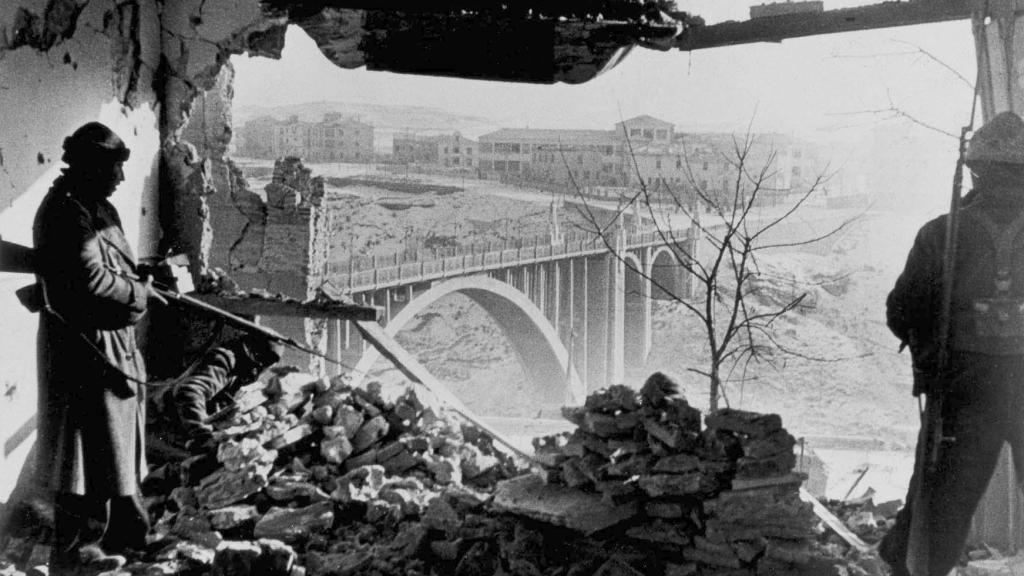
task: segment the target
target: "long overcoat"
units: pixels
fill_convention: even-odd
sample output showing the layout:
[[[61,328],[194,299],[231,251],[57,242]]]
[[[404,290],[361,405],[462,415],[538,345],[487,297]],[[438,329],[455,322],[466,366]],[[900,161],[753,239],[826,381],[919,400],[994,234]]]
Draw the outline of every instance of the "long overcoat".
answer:
[[[38,433],[38,469],[43,485],[59,492],[102,497],[133,494],[146,471],[143,428],[145,421],[145,369],[141,352],[137,347],[134,325],[143,317],[147,303],[146,285],[125,275],[135,273],[135,259],[126,240],[116,209],[105,199],[90,199],[75,189],[84,185],[64,174],[56,181],[37,212],[33,230],[39,270],[37,274],[53,312],[41,312],[37,343],[39,392]]]

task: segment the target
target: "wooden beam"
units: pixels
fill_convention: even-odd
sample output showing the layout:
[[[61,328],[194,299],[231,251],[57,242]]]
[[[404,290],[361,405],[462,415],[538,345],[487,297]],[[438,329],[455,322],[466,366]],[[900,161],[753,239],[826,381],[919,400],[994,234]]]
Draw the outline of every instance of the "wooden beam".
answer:
[[[865,553],[869,552],[871,548],[855,534],[838,518],[833,514],[811,494],[804,487],[800,487],[799,491],[799,495],[802,500],[811,504],[814,512],[823,522],[852,547],[861,553]]]
[[[703,26],[693,26],[684,30],[676,40],[675,48],[686,51],[760,42],[778,42],[791,38],[968,19],[977,3],[973,0],[911,0],[901,2],[893,1],[852,8],[763,17],[740,22],[733,21]]]

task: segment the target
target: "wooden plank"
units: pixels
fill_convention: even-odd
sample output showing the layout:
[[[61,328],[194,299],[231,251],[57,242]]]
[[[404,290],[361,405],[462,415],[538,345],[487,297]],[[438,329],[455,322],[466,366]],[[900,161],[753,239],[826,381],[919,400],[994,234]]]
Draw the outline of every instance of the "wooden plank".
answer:
[[[834,515],[802,486],[799,490],[799,495],[802,500],[811,504],[816,515],[830,528],[844,540],[859,552],[866,553],[870,551],[870,547],[854,533],[848,529],[842,521]]]
[[[250,316],[268,316],[310,318],[327,318],[356,321],[376,321],[381,315],[380,307],[359,305],[349,302],[310,301],[302,302],[291,299],[287,300],[253,297],[227,297],[215,295],[193,293],[188,295],[207,304],[236,314]]]
[[[480,420],[445,386],[430,374],[427,370],[414,356],[404,349],[376,322],[358,321],[355,325],[363,338],[377,349],[384,357],[390,361],[409,379],[424,386],[451,409],[517,455],[530,462],[534,462],[533,457],[520,449],[498,431]]]
[[[783,39],[883,28],[966,19],[970,18],[975,4],[974,0],[930,0],[905,2],[885,2],[859,7],[831,10],[815,13],[804,13],[757,18],[740,22],[727,22],[711,25],[689,27],[676,39],[675,47],[685,51],[759,42],[781,42]]]

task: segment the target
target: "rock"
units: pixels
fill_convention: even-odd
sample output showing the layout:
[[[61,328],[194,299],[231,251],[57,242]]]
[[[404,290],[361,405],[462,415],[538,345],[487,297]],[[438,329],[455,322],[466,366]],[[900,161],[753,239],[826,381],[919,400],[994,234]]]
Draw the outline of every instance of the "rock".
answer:
[[[314,422],[322,426],[327,426],[332,424],[333,420],[333,407],[327,404],[314,408],[310,416]]]
[[[176,504],[178,511],[187,508],[198,508],[199,504],[195,492],[191,487],[180,486],[172,489],[169,498]]]
[[[173,525],[171,529],[171,533],[182,538],[188,539],[193,535],[209,531],[211,528],[211,523],[205,516],[201,515],[194,509],[186,509],[177,513]]]
[[[781,416],[774,414],[764,414],[728,408],[724,408],[708,415],[705,420],[708,429],[724,430],[742,434],[756,438],[765,438],[782,428]]]
[[[343,434],[338,436],[323,440],[320,445],[320,453],[327,462],[334,464],[341,464],[353,453],[353,447],[348,438]],[[342,427],[337,428],[344,430]]]
[[[696,456],[688,454],[676,454],[658,459],[655,463],[652,472],[659,473],[681,474],[700,469],[701,464],[700,459]]]
[[[792,452],[785,452],[769,458],[757,459],[742,457],[737,462],[738,466],[737,468],[736,477],[741,479],[783,476],[792,472],[796,464],[796,455]]]
[[[589,534],[611,527],[636,516],[639,510],[637,503],[631,503],[615,506],[604,503],[598,495],[589,494],[562,486],[545,485],[542,479],[532,473],[512,479],[499,482],[497,486],[492,504],[495,509],[525,516],[553,524],[568,527]]]
[[[677,564],[670,564],[672,563],[666,565],[665,576],[696,576],[698,573],[698,568],[695,563]]]
[[[255,573],[258,566],[258,560],[262,552],[261,547],[254,542],[236,541],[225,541],[216,551],[211,572],[213,576],[248,576]]]
[[[307,555],[306,565],[309,576],[350,576],[369,566],[375,557],[372,552],[362,550],[348,553],[324,554],[311,553]]]
[[[669,496],[684,496],[696,494],[701,492],[701,483],[702,475],[696,471],[684,474],[654,474],[639,478],[639,485],[650,497]]]
[[[296,553],[290,546],[278,540],[268,539],[263,538],[257,542],[261,550],[261,557],[259,562],[260,570],[256,573],[266,576],[289,576],[296,561]]]
[[[320,502],[303,508],[289,509],[273,507],[257,522],[253,534],[258,538],[267,538],[279,540],[289,543],[315,532],[327,531],[334,524],[334,506],[332,502]]]
[[[498,559],[486,541],[478,541],[471,546],[461,558],[456,567],[454,574],[456,576],[493,576],[496,572]]]
[[[378,415],[364,422],[352,439],[353,452],[358,453],[362,452],[380,440],[389,430],[389,426],[385,418]]]
[[[212,566],[216,555],[215,548],[208,547],[197,543],[186,540],[181,540],[175,542],[158,553],[155,558],[159,561],[166,561],[181,560],[193,563],[202,566]]]
[[[796,443],[795,438],[784,429],[779,429],[762,438],[754,438],[742,443],[743,451],[745,457],[757,459],[768,458],[783,453],[792,453]]]
[[[236,505],[209,511],[208,516],[212,527],[217,530],[228,530],[234,528],[247,522],[253,521],[261,516],[254,505]]]
[[[317,487],[312,483],[307,481],[294,478],[282,477],[277,477],[265,489],[265,493],[273,500],[280,502],[289,502],[301,498],[317,499]]]
[[[592,576],[643,576],[643,573],[633,568],[629,563],[622,559],[613,556],[603,563]]]
[[[268,465],[246,470],[232,472],[226,469],[222,469],[210,475],[203,479],[196,491],[198,501],[203,508],[210,509],[222,508],[240,501],[258,492],[267,485],[267,475],[270,469]]]
[[[429,549],[428,529],[423,523],[419,522],[405,524],[399,531],[391,545],[404,558],[418,557]]]

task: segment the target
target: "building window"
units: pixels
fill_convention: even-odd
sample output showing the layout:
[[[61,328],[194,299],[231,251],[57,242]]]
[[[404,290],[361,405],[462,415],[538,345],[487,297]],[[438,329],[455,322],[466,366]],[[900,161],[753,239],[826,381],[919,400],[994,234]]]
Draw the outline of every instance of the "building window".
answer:
[[[630,136],[633,137],[640,137],[641,135],[641,130],[635,128],[630,130]]]
[[[480,160],[478,164],[478,165],[481,170],[489,170],[493,167],[490,160]]]
[[[702,167],[703,170],[706,171],[709,169],[709,163],[708,161],[704,161]]]
[[[519,172],[520,170],[520,162],[518,161],[509,161],[508,164],[508,171],[511,172]]]
[[[665,129],[658,129],[656,132],[656,139],[661,140],[666,140],[668,137],[668,131]]]
[[[458,154],[460,153],[460,148],[458,147],[454,147],[453,149],[453,153]]]
[[[481,143],[480,144],[480,152],[483,153],[489,153],[493,152],[493,144],[491,143],[487,143],[483,142]]]
[[[799,166],[793,166],[792,169],[792,175],[795,177],[800,177],[801,175],[801,167]]]
[[[505,172],[507,169],[507,162],[500,160],[495,160],[493,164],[493,170],[500,172]]]
[[[643,131],[643,137],[646,139],[653,139],[653,130],[651,129],[646,129],[644,130]]]
[[[676,162],[676,167],[677,169],[681,169],[682,167],[682,159],[677,157]]]
[[[466,154],[468,155],[472,155],[473,153],[473,149],[471,148],[466,148]]]
[[[662,167],[662,162],[660,158],[656,160],[655,165],[656,169],[659,169],[659,171]]]
[[[460,165],[460,158],[456,157],[455,157],[453,158],[452,159],[452,164],[455,165]]]

